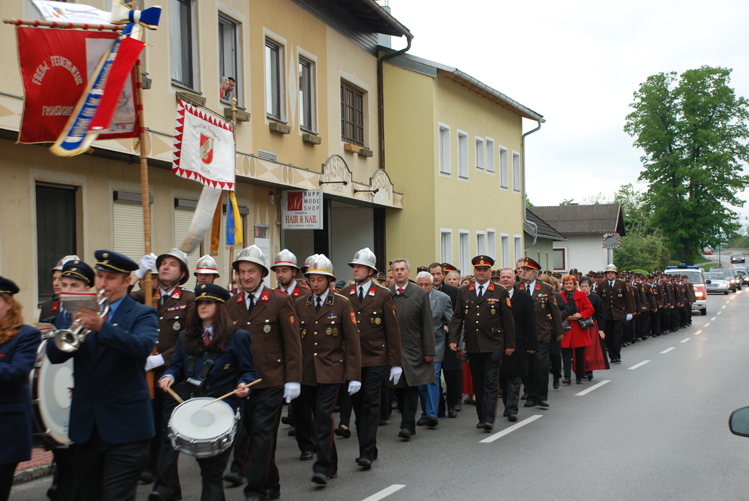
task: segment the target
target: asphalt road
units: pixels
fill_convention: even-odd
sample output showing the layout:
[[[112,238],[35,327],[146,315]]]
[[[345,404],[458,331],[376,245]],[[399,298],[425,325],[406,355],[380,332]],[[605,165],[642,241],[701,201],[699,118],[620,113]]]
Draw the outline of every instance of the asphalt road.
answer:
[[[282,426],[277,456],[281,477],[282,500],[355,500],[478,499],[577,499],[737,500],[749,498],[749,440],[730,434],[726,423],[732,410],[749,405],[746,364],[749,355],[749,338],[745,327],[749,321],[749,290],[733,294],[708,296],[708,316],[695,316],[693,327],[626,347],[622,353],[623,364],[595,373],[594,381],[550,391],[550,410],[520,408],[519,422],[514,425],[499,417],[492,433],[477,430],[474,406],[464,406],[457,419],[442,418],[436,431],[421,428],[407,444],[398,440],[398,413],[378,432],[379,459],[369,472],[360,472],[353,461],[357,454],[356,438],[336,439],[339,457],[339,476],[322,489],[311,484],[311,462],[299,462],[297,445]],[[200,499],[200,476],[195,460],[183,455],[180,466],[184,500]],[[50,478],[16,486],[11,500],[43,500]],[[241,488],[226,488],[227,500],[244,500]],[[147,500],[148,485],[138,490],[138,500]]]

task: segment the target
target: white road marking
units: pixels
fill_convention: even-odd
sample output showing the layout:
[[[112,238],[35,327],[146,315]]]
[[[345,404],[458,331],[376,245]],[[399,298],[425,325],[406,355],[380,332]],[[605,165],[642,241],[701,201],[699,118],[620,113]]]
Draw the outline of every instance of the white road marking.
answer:
[[[583,396],[597,389],[610,382],[612,380],[604,380],[599,383],[591,387],[576,394],[574,395],[577,396]]]
[[[716,314],[718,315],[722,314],[722,311],[720,311]]]
[[[379,501],[405,487],[407,487],[403,484],[394,484],[364,499],[363,501]]]
[[[686,338],[682,340],[681,343],[684,343],[690,340],[692,338]]]
[[[639,363],[629,368],[629,370],[634,370],[650,362],[650,360],[646,360],[644,361]]]
[[[700,330],[696,332],[695,335],[699,335],[704,331]]]
[[[707,325],[706,323],[704,327],[708,327],[710,324],[711,323],[707,323]]]
[[[480,443],[491,443],[508,434],[519,429],[528,424],[542,417],[544,415],[534,415],[530,417],[486,438],[480,441]]]
[[[713,317],[709,320],[714,321],[718,318],[717,317]]]
[[[729,304],[729,302],[734,298],[732,298],[728,300],[727,299],[725,303],[728,304]],[[725,308],[725,307],[726,306],[722,307]]]
[[[721,309],[725,309],[726,308],[725,304]]]
[[[665,354],[675,349],[675,347],[670,347],[665,350],[659,353],[664,354]]]

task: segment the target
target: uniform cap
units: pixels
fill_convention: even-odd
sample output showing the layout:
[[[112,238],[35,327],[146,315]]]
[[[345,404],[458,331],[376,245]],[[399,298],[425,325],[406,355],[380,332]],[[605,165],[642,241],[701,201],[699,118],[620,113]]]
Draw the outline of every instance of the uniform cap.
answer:
[[[537,262],[531,258],[527,257],[525,257],[522,262],[522,267],[524,268],[528,268],[533,269],[539,271],[541,270],[541,265]]]
[[[376,263],[376,257],[374,253],[367,247],[362,249],[356,253],[353,260],[348,264],[352,267],[357,264],[369,267],[377,272]]]
[[[251,245],[240,252],[237,258],[233,263],[233,267],[235,271],[238,271],[238,266],[240,262],[249,262],[257,264],[260,266],[263,273],[263,277],[267,276],[270,272],[270,271],[267,265],[265,257],[261,249],[256,245]]]
[[[12,296],[18,293],[20,289],[18,287],[14,282],[9,279],[0,276],[0,295],[8,295]]]
[[[196,296],[195,301],[212,301],[220,303],[225,303],[231,296],[230,292],[217,284],[209,283],[202,284],[198,284],[194,291]]]
[[[270,269],[275,272],[275,267],[287,266],[299,270],[296,256],[292,252],[287,249],[282,249],[274,258],[274,262]]]
[[[194,275],[196,276],[199,274],[215,274],[218,278],[219,274],[218,267],[216,261],[212,256],[208,255],[204,255],[197,261],[196,268]]]
[[[94,253],[96,261],[93,269],[109,272],[128,274],[138,269],[138,264],[131,259],[124,255],[116,252],[105,250],[98,250]]]
[[[310,263],[305,275],[317,274],[332,277],[334,280],[335,278],[333,271],[333,265],[331,261],[323,254],[318,254],[314,260]]]
[[[494,264],[494,259],[489,256],[483,255],[478,255],[472,259],[471,264],[475,267],[486,267],[491,268]]]
[[[80,260],[80,258],[76,255],[67,255],[59,260],[57,264],[50,270],[53,271],[62,271],[63,267],[65,263],[71,260]]]
[[[606,274],[608,272],[614,272],[618,274],[616,266],[614,264],[610,264],[606,266],[605,270]]]
[[[77,259],[66,262],[62,269],[61,277],[66,277],[73,278],[84,281],[89,287],[93,285],[95,274],[94,270],[86,263]]]

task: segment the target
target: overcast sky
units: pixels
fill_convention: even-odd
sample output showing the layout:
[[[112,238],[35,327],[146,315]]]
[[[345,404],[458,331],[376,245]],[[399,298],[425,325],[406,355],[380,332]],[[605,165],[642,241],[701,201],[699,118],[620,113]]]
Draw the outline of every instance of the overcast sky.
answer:
[[[749,29],[749,3],[745,1],[637,1],[615,2],[571,1],[503,2],[496,0],[389,0],[393,15],[415,35],[410,53],[456,67],[543,115],[547,121],[540,131],[528,137],[526,145],[527,191],[534,205],[554,205],[569,197],[579,200],[599,192],[609,197],[623,184],[636,183],[641,167],[640,152],[632,146],[633,139],[622,131],[634,93],[648,76],[664,71],[682,71],[706,65],[733,68],[731,85],[738,95],[749,97]],[[405,47],[405,40],[393,39],[393,48]],[[524,120],[525,131],[535,127],[535,122]],[[749,192],[744,192],[740,197],[749,201]],[[749,216],[749,203],[741,212]]]

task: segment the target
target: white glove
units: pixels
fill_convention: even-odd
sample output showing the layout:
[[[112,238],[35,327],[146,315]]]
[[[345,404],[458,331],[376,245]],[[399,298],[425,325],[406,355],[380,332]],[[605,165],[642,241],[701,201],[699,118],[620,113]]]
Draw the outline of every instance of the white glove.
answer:
[[[147,273],[152,272],[156,269],[156,255],[152,253],[142,257],[139,263],[139,267],[135,274],[138,279],[143,279]]]
[[[402,367],[398,366],[393,366],[392,368],[391,366],[389,380],[392,381],[393,385],[397,385],[400,378],[402,374]]]
[[[633,316],[631,313],[628,313],[626,316],[626,321],[628,321],[632,320]]]
[[[145,368],[146,373],[147,372],[159,367],[166,365],[163,356],[159,354],[147,357]]]
[[[287,403],[289,403],[300,395],[301,391],[301,387],[300,383],[296,382],[286,382],[284,386],[284,394],[283,396]]]
[[[360,390],[361,386],[361,382],[352,380],[351,382],[350,380],[348,387],[348,391],[349,395],[352,395],[356,393]]]

